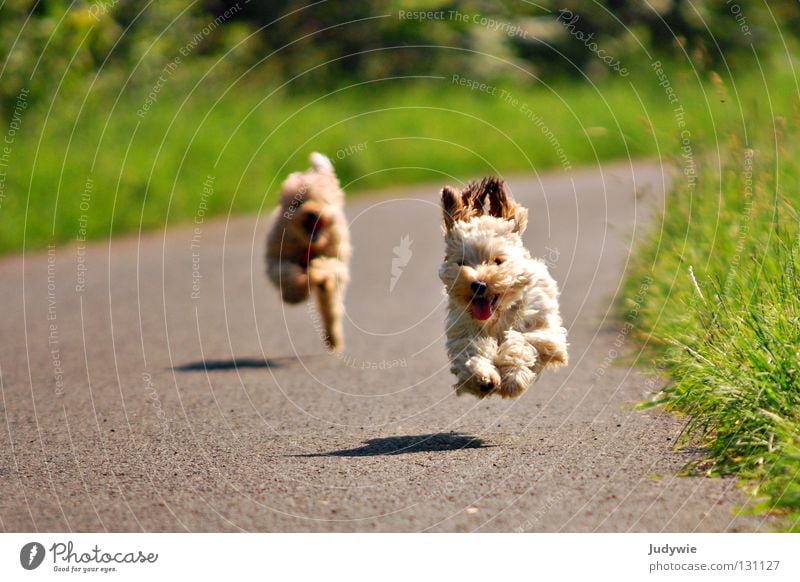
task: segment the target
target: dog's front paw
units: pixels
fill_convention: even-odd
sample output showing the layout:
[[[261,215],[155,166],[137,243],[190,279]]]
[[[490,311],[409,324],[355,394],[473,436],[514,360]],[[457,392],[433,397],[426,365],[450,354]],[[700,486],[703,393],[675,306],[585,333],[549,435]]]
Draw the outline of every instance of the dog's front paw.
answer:
[[[530,385],[536,379],[536,375],[529,367],[512,367],[508,368],[500,368],[502,378],[500,390],[497,393],[504,398],[515,398],[520,396]]]
[[[535,370],[538,366],[538,351],[527,342],[523,334],[514,330],[508,330],[505,335],[505,340],[500,345],[494,362],[501,374],[502,382],[498,394],[504,398],[515,398],[521,395],[536,378]]]
[[[466,368],[469,375],[459,386],[458,393],[468,392],[472,393],[481,398],[487,396],[500,388],[501,382],[501,377],[498,371],[491,361],[485,358],[477,356],[472,356],[466,363]]]
[[[524,367],[535,368],[538,362],[539,354],[536,348],[527,341],[525,335],[515,330],[510,330],[505,333],[505,338],[499,347],[495,359],[495,363],[498,368],[519,368]]]
[[[482,399],[492,394],[499,385],[480,383],[475,377],[471,377],[460,382],[455,385],[457,395],[461,396],[465,394],[470,394],[480,399]]]

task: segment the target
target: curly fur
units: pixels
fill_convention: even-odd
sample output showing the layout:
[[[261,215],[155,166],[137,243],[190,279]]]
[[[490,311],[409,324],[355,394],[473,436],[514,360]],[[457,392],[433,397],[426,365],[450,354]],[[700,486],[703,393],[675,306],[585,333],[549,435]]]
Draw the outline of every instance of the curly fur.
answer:
[[[268,277],[280,291],[285,303],[295,304],[307,300],[313,289],[325,331],[325,346],[334,351],[344,350],[343,325],[344,295],[349,278],[349,262],[351,251],[348,228],[344,212],[344,197],[330,160],[321,154],[315,152],[310,155],[311,167],[307,172],[295,172],[288,176],[282,186],[279,205],[273,213],[273,225],[268,236],[266,257]]]
[[[544,262],[531,257],[520,238],[527,225],[528,211],[509,196],[499,178],[488,178],[478,183],[472,183],[460,193],[448,187],[442,190],[442,201],[446,254],[438,272],[448,294],[447,348],[451,363],[451,370],[457,377],[456,390],[459,395],[469,393],[481,398],[496,394],[508,399],[520,396],[546,366],[566,365],[568,360],[566,334],[559,314],[558,289]]]

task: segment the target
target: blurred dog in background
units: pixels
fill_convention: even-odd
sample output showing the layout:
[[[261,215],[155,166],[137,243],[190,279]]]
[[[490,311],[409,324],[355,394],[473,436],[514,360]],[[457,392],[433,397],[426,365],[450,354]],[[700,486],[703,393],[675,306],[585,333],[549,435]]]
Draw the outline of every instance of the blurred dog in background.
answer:
[[[332,351],[341,351],[344,347],[343,326],[344,296],[349,277],[349,262],[351,251],[348,228],[344,212],[344,195],[329,159],[316,151],[310,155],[311,169],[293,173],[283,182],[278,209],[274,210],[272,227],[268,236],[266,257],[268,276],[280,291],[285,303],[295,304],[306,301],[313,290],[325,332],[324,344]]]

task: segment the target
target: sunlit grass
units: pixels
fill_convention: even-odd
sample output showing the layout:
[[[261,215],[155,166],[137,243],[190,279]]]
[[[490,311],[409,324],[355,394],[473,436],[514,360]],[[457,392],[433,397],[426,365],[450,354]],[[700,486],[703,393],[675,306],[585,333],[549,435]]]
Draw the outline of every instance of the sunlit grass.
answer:
[[[651,402],[688,416],[683,442],[702,445],[704,456],[691,468],[710,475],[739,474],[747,479],[749,489],[761,499],[760,509],[785,515],[787,529],[797,529],[800,510],[800,288],[800,221],[796,210],[800,207],[800,165],[796,157],[798,121],[791,108],[775,111],[776,119],[755,115],[748,120],[748,143],[744,142],[744,132],[727,126],[721,174],[711,171],[691,189],[680,179],[667,200],[667,211],[642,247],[627,281],[628,306],[632,304],[641,279],[653,279],[646,301],[638,310],[638,332],[644,348],[642,362],[653,362],[656,370],[668,372],[668,384]]]
[[[85,234],[92,239],[192,220],[200,207],[204,181],[213,176],[214,194],[205,198],[209,214],[255,212],[269,208],[285,174],[306,167],[308,153],[316,149],[331,156],[348,193],[418,182],[455,182],[483,174],[569,168],[599,160],[675,153],[679,144],[674,115],[654,74],[647,68],[628,78],[613,77],[598,85],[577,81],[527,88],[499,87],[491,93],[455,85],[450,78],[384,80],[341,89],[326,95],[291,94],[260,79],[231,80],[179,71],[165,82],[148,111],[142,110],[152,85],[105,78],[88,89],[67,88],[50,102],[43,98],[24,115],[23,128],[12,148],[13,163],[6,179],[6,196],[1,207],[0,252],[38,248],[52,241],[68,241]],[[736,99],[721,104],[708,74],[683,73],[672,76],[692,121],[692,139],[712,143],[719,120],[736,113]],[[760,99],[756,76],[751,83],[741,82],[745,106]]]

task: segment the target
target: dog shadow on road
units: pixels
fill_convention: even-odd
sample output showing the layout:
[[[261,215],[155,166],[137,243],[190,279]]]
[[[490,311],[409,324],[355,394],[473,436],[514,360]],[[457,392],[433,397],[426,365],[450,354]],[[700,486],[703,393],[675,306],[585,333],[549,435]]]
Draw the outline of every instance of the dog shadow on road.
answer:
[[[235,357],[227,359],[205,359],[176,366],[171,369],[175,371],[185,372],[206,371],[229,371],[243,369],[262,369],[279,368],[289,364],[315,357],[313,356],[286,356],[277,358]]]
[[[364,442],[360,447],[329,452],[297,455],[291,455],[297,457],[354,457],[385,456],[424,452],[442,452],[466,449],[487,448],[494,445],[487,445],[481,438],[456,432],[419,435],[397,436],[371,439]]]

